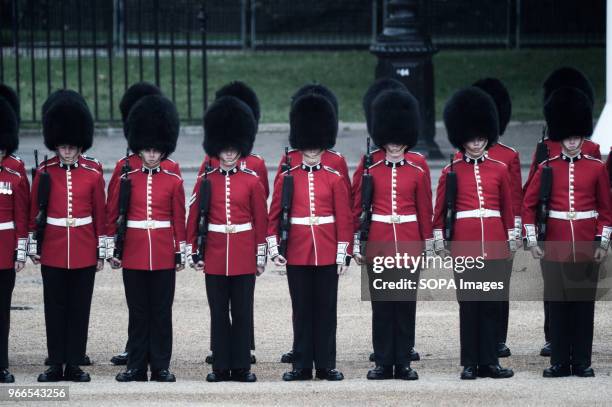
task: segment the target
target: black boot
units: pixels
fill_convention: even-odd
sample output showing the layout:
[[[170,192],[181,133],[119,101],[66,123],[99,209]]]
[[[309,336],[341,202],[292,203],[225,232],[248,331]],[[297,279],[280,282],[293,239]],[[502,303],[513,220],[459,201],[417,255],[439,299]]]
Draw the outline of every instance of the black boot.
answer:
[[[395,368],[395,376],[394,374],[395,379],[406,380],[418,380],[418,373],[408,365],[407,366],[403,365],[396,365]]]
[[[486,377],[498,379],[508,378],[513,377],[514,373],[512,369],[502,367],[498,364],[499,365],[494,365],[478,366],[478,377]]]
[[[376,366],[375,368],[368,371],[367,376],[367,380],[384,380],[393,378],[393,366]]]
[[[121,382],[131,382],[135,381],[140,382],[144,382],[148,381],[147,373],[146,370],[140,369],[129,369],[126,371],[120,373],[116,375],[116,381]]]
[[[116,355],[111,358],[111,363],[116,366],[120,366],[127,365],[128,359],[128,352],[126,351],[124,352]]]
[[[461,380],[473,380],[477,378],[477,367],[475,366],[464,366],[463,370],[460,376]]]
[[[257,380],[256,375],[253,373],[248,369],[233,369],[231,372],[231,380],[239,382],[256,382]]]
[[[504,358],[509,357],[511,356],[511,352],[510,350],[505,343],[501,342],[503,343],[499,343],[497,347],[497,354],[498,358]]]
[[[325,368],[323,369],[316,369],[316,378],[323,380],[332,381],[340,381],[344,379],[344,377],[342,373],[336,369]]]
[[[553,364],[548,368],[543,370],[543,377],[548,378],[567,377],[571,375],[571,370],[569,365],[563,364]]]
[[[174,374],[172,373],[167,369],[161,369],[159,370],[153,371],[151,375],[151,381],[162,382],[176,382],[176,378]]]
[[[64,380],[63,370],[61,365],[53,365],[47,369],[44,373],[41,373],[38,377],[38,382],[58,382]]]
[[[90,382],[91,380],[90,375],[82,370],[79,366],[70,365],[66,365],[64,373],[64,380],[68,381],[79,382]]]
[[[542,347],[540,352],[540,356],[546,357],[550,357],[552,353],[552,349],[551,342],[546,342],[544,346]]]
[[[412,349],[411,347],[409,356],[411,361],[418,361],[420,360],[420,356],[418,352],[413,348]]]
[[[8,369],[0,369],[0,383],[8,384],[9,383],[14,383],[15,381],[14,375],[9,372]]]
[[[214,362],[214,355],[212,353],[205,357],[205,363],[212,365]]]
[[[291,350],[290,351],[286,353],[281,356],[281,363],[293,363],[294,361],[294,352],[295,351]]]
[[[214,370],[211,372],[207,374],[206,380],[209,382],[220,382],[227,381],[231,380],[230,370]]]
[[[595,377],[595,375],[594,371],[590,366],[582,365],[572,365],[572,373],[574,376],[581,377]]]
[[[312,375],[312,369],[301,369],[297,368],[291,371],[283,373],[282,379],[285,381],[295,381],[312,380],[313,376]]]

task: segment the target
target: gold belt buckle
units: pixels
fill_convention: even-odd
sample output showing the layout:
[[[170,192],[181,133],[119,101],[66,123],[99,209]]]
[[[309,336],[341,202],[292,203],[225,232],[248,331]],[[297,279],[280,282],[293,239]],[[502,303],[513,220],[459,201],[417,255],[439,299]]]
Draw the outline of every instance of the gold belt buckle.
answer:
[[[319,223],[319,217],[317,216],[310,216],[309,221],[310,225],[318,225]]]
[[[75,219],[73,218],[67,218],[66,221],[66,227],[74,227],[75,223]]]
[[[576,217],[576,213],[573,211],[569,211],[567,214],[567,218],[570,219],[574,219]]]
[[[398,215],[391,215],[390,222],[393,223],[400,223],[400,216]]]
[[[155,229],[155,221],[153,220],[147,220],[145,224],[147,230],[148,229]]]
[[[234,233],[236,232],[236,228],[235,225],[226,225],[225,228],[225,232],[228,233]]]

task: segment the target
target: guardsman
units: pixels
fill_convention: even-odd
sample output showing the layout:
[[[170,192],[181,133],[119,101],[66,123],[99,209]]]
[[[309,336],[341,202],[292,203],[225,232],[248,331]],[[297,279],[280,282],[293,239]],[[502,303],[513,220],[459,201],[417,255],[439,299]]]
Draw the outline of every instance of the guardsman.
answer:
[[[588,78],[580,71],[572,67],[562,67],[555,70],[547,77],[542,86],[543,94],[543,106],[545,105],[550,96],[556,89],[566,86],[574,87],[582,91],[587,97],[592,105],[594,105],[594,90],[592,85]],[[560,155],[562,148],[561,143],[553,140],[548,136],[548,129],[544,128],[542,139],[538,144],[532,160],[528,177],[523,188],[524,194],[531,182],[539,165],[546,159]],[[548,302],[544,299],[544,308],[545,318],[544,322],[545,344],[540,351],[540,355],[546,357],[551,357],[550,324]],[[581,148],[582,153],[601,160],[600,146],[586,137]]]
[[[324,96],[316,92],[308,92],[293,101],[291,108],[289,142],[299,158],[291,162],[291,166],[278,177],[275,183],[269,218],[268,237],[269,254],[276,266],[287,266],[287,274],[292,304],[294,336],[294,352],[293,369],[283,375],[283,381],[311,380],[313,364],[316,369],[316,377],[325,380],[342,380],[344,375],[335,368],[338,276],[346,272],[351,259],[352,245],[352,219],[350,211],[350,194],[347,184],[347,177],[322,162],[322,155],[335,144],[338,128],[338,121],[333,104]],[[288,190],[292,190],[290,202],[283,202],[283,197]],[[292,182],[284,182],[291,176]],[[280,227],[281,219],[284,226]]]
[[[514,218],[515,235],[517,239],[517,247],[521,244],[522,226],[520,217],[522,202],[522,185],[519,153],[515,149],[498,141],[487,149],[486,153],[488,157],[503,162],[508,168],[510,179],[510,186],[512,194],[512,206]],[[503,135],[510,120],[512,107],[510,95],[502,82],[496,78],[485,78],[477,81],[472,85],[481,89],[491,96],[495,102],[498,114],[500,137]],[[506,346],[509,314],[509,301],[507,299],[501,302],[501,312],[499,322],[499,333],[497,349],[498,357],[511,357],[511,350]],[[504,282],[505,286],[509,287],[513,261],[513,257],[508,260],[507,271],[503,274],[508,278]],[[461,159],[462,153],[457,151],[455,159]],[[504,291],[509,294],[509,289]]]
[[[397,80],[390,78],[383,78],[377,80],[369,87],[364,96],[362,101],[368,134],[372,135],[372,124],[371,113],[373,101],[383,92],[389,90],[402,90],[407,91],[406,86]],[[426,191],[429,195],[429,200],[432,201],[431,192],[430,170],[425,157],[420,153],[404,149],[405,159],[420,167],[424,171],[429,187]],[[359,163],[352,179],[352,195],[353,199],[361,188],[362,176],[364,172],[364,160],[362,159]],[[373,164],[385,159],[386,155],[386,150],[381,146],[376,145],[378,148],[370,152],[370,159]],[[410,350],[410,357],[411,361],[416,361],[420,360],[420,356],[413,346]],[[416,321],[416,307],[411,307],[410,311],[414,313],[410,321]],[[371,353],[368,360],[375,363],[375,354]],[[414,345],[415,341],[414,335],[410,340]],[[352,205],[357,210],[362,210],[358,206]],[[358,223],[354,227],[359,228]],[[414,333],[414,329],[410,332]]]
[[[463,289],[462,282],[498,284],[505,279],[506,265],[516,244],[511,192],[507,165],[486,155],[486,149],[497,141],[499,133],[498,113],[494,101],[487,93],[476,87],[469,87],[460,90],[451,96],[444,109],[444,121],[449,140],[454,147],[462,151],[462,157],[443,169],[438,184],[434,214],[434,236],[437,249],[442,249],[445,241],[450,244],[450,254],[454,259],[470,257],[479,260],[478,266],[462,271],[454,270],[460,313],[460,334],[462,374],[461,379],[468,380],[480,377],[507,378],[513,376],[513,371],[499,366],[497,353],[498,331],[497,327],[500,311],[499,296],[487,299],[487,293],[482,291],[470,292]],[[450,198],[452,188],[446,186],[455,183],[455,199]]]
[[[351,186],[347,164],[343,155],[333,149],[335,145],[335,137],[329,144],[325,145],[325,148],[321,155],[321,164],[330,168],[340,173],[349,191],[351,190]],[[321,84],[311,83],[303,86],[296,91],[292,96],[292,104],[302,96],[308,94],[317,94],[327,99],[333,107],[336,117],[338,117],[338,103],[335,94],[328,88]],[[293,148],[288,150],[288,157],[283,154],[279,163],[277,171],[274,180],[275,185],[284,170],[285,163],[290,162],[291,167],[301,164],[303,157],[302,151]],[[281,363],[294,363],[294,353],[293,349],[285,353],[281,357]],[[295,347],[295,337],[292,345]]]
[[[426,249],[433,255],[432,208],[430,181],[424,169],[407,159],[405,152],[415,146],[420,133],[420,115],[418,101],[406,90],[397,89],[382,92],[372,102],[372,136],[376,145],[381,147],[385,153],[384,158],[370,164],[367,169],[372,184],[371,211],[366,250],[361,252],[360,233],[355,234],[353,253],[357,264],[367,264],[369,276],[374,276],[371,259],[376,256],[394,256],[399,253],[417,257]],[[396,301],[391,298],[379,298],[372,289],[372,334],[376,367],[368,372],[367,378],[371,380],[391,379],[416,380],[419,374],[409,366],[414,342],[416,291]],[[413,272],[390,269],[383,272],[383,279],[409,278],[415,281],[419,281],[419,270]],[[354,216],[359,219],[363,213],[361,182],[353,195]]]
[[[126,141],[128,137],[127,130],[127,119],[132,107],[142,98],[149,95],[162,95],[160,89],[156,86],[147,82],[139,82],[130,86],[122,97],[119,107],[123,124],[124,134]],[[124,157],[117,161],[108,186],[107,201],[108,202],[115,198],[113,195],[115,191],[119,190],[118,185],[120,181],[123,170],[126,165],[126,158]],[[161,162],[161,168],[182,177],[179,164],[169,157],[165,157]],[[138,153],[133,152],[127,156],[127,166],[130,170],[137,169],[142,167],[142,159]],[[128,355],[127,351],[130,342],[126,343],[124,352],[117,354],[111,358],[111,362],[115,365],[126,365],[128,360]]]
[[[175,150],[179,132],[179,122],[177,110],[171,101],[160,95],[150,95],[142,98],[134,105],[128,116],[126,124],[129,148],[140,156],[141,166],[123,174],[109,202],[109,235],[116,236],[114,253],[111,262],[113,269],[123,267],[123,278],[129,312],[129,343],[127,370],[117,375],[116,380],[120,382],[148,381],[147,371],[150,366],[152,381],[165,382],[176,382],[175,375],[168,370],[172,352],[172,306],[174,298],[176,273],[184,268],[186,243],[185,226],[185,197],[182,178],[177,174],[163,168],[161,163]],[[121,209],[119,188],[124,180],[129,180],[130,196],[125,218],[125,234],[120,241],[117,222]]]
[[[562,145],[561,153],[540,164],[526,191],[523,205],[524,237],[534,258],[542,260],[544,283],[544,298],[549,301],[551,352],[551,366],[543,371],[543,377],[560,377],[572,375],[583,377],[594,377],[591,361],[594,321],[594,303],[597,286],[599,263],[603,261],[608,249],[612,226],[609,178],[603,162],[582,152],[583,143],[593,132],[593,106],[587,95],[579,89],[567,86],[558,88],[551,94],[544,107],[549,139]],[[550,197],[544,203],[540,192],[544,184]],[[544,215],[538,213],[543,204],[547,206]]]
[[[246,84],[240,81],[234,81],[224,86],[217,91],[215,97],[218,99],[224,96],[234,96],[246,104],[252,111],[257,127],[260,119],[260,106],[258,98],[255,92]],[[258,176],[261,183],[264,188],[266,200],[269,195],[269,190],[268,173],[265,161],[261,156],[251,152],[245,157],[240,157],[238,166],[250,169],[255,172]],[[198,172],[198,176],[203,174],[207,166],[212,168],[219,167],[218,159],[213,157],[205,157]],[[254,321],[252,321],[251,344],[251,351],[255,351],[254,326]],[[206,363],[212,364],[214,358],[212,353],[206,357]],[[256,357],[252,352],[251,357],[251,363],[256,364]]]
[[[195,254],[191,257],[194,269],[205,272],[206,289],[211,316],[211,343],[214,354],[211,372],[207,375],[206,380],[212,382],[232,380],[242,382],[256,382],[256,376],[251,370],[252,314],[255,278],[263,273],[267,258],[266,251],[267,209],[264,188],[256,173],[240,164],[241,159],[248,157],[253,146],[257,128],[252,109],[241,100],[233,96],[221,96],[211,105],[204,116],[204,150],[208,156],[217,160],[219,167],[210,168],[198,177],[190,203],[187,226],[188,250]]]
[[[26,175],[4,165],[5,158],[10,157],[17,150],[19,142],[18,136],[19,126],[18,114],[14,109],[19,107],[3,97],[4,91],[0,95],[0,239],[3,243],[0,248],[0,383],[11,383],[15,381],[14,377],[9,371],[8,346],[10,323],[10,308],[16,273],[24,268],[27,257],[28,216],[29,190]]]
[[[95,277],[95,273],[103,268],[106,255],[106,224],[104,182],[101,171],[91,166],[91,161],[82,158],[81,154],[91,147],[93,140],[93,119],[88,107],[82,99],[71,96],[74,92],[60,96],[52,93],[53,102],[46,105],[43,117],[43,134],[46,147],[57,155],[39,166],[33,183],[29,225],[30,235],[28,253],[35,264],[41,264],[43,282],[48,354],[50,367],[38,377],[38,382],[53,382],[63,380],[82,382],[90,381],[90,375],[77,366],[82,363],[86,348],[90,309]]]

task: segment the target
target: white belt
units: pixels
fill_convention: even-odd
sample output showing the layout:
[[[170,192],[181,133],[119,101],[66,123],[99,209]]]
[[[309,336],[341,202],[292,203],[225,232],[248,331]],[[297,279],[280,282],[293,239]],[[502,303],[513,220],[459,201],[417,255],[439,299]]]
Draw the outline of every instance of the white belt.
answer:
[[[550,210],[549,213],[549,217],[551,218],[565,220],[577,220],[595,218],[598,216],[598,212],[594,210],[588,211],[570,211],[570,212]]]
[[[0,230],[10,230],[15,228],[14,222],[11,221],[9,222],[0,223]]]
[[[91,216],[83,218],[59,218],[47,217],[47,223],[54,226],[65,227],[77,227],[87,225],[92,223],[93,221]]]
[[[232,233],[237,233],[247,231],[252,229],[252,225],[249,221],[249,223],[239,224],[208,224],[208,230],[214,232],[231,234]]]
[[[313,225],[329,224],[335,222],[335,218],[332,214],[331,216],[321,216],[299,217],[291,217],[290,220],[291,224],[306,225],[308,226]]]
[[[417,218],[415,214],[407,215],[390,215],[372,214],[371,219],[373,221],[392,224],[393,223],[398,224],[412,222],[416,222]]]
[[[147,220],[139,221],[127,220],[127,228],[142,229],[155,229],[170,228],[171,226],[171,221]]]
[[[477,209],[465,211],[460,211],[456,213],[456,219],[469,218],[476,218],[501,217],[501,213],[497,210],[483,209]]]

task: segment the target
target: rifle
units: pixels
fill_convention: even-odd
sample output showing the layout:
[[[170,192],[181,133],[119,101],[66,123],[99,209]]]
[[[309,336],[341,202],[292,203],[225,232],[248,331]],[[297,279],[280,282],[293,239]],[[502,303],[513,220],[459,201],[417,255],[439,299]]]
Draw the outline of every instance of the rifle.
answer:
[[[131,192],[131,181],[128,175],[131,170],[129,163],[129,149],[127,149],[124,164],[122,168],[122,174],[120,183],[119,198],[119,215],[116,222],[117,226],[117,233],[114,252],[114,257],[120,260],[122,259],[126,233],[127,229],[128,213],[130,204]]]
[[[444,222],[444,240],[448,242],[452,240],[454,224],[456,217],[456,209],[455,207],[457,191],[457,176],[454,170],[453,155],[450,155],[450,170],[447,175],[446,180],[445,198],[446,212]]]
[[[33,182],[36,175],[36,172],[39,165],[38,155],[38,151],[36,148],[34,151],[35,166],[31,169],[32,178],[31,176],[32,182]]]
[[[208,162],[206,163],[202,181],[200,185],[199,193],[200,197],[199,212],[198,229],[197,246],[199,258],[198,260],[204,260],[205,247],[207,238],[211,193],[211,186],[210,181],[207,177],[208,172],[210,172],[211,168]]]
[[[282,171],[286,173],[283,178],[282,194],[281,199],[281,212],[279,229],[280,233],[279,252],[280,255],[286,258],[287,245],[290,227],[290,215],[294,189],[293,177],[290,172],[291,170],[291,160],[289,156],[288,146],[285,149],[285,162],[282,167]]]
[[[552,168],[549,166],[548,157],[545,162],[545,165],[542,169],[541,182],[540,186],[538,207],[536,216],[536,220],[538,231],[537,239],[539,244],[543,244],[546,237],[546,228],[549,211],[550,198],[552,190],[552,185],[553,177]]]
[[[364,156],[364,172],[362,175],[361,204],[362,211],[360,218],[359,240],[360,246],[360,252],[362,256],[365,256],[372,214],[373,183],[373,179],[369,172],[369,168],[372,164],[372,159],[370,149],[370,137],[368,136],[366,140],[366,153]]]
[[[35,223],[36,227],[34,239],[35,239],[37,243],[36,251],[37,256],[41,254],[42,247],[47,220],[47,210],[49,201],[50,189],[50,177],[47,170],[47,155],[44,158],[44,172],[38,175],[40,177],[38,185],[38,203],[39,211],[35,219]]]

